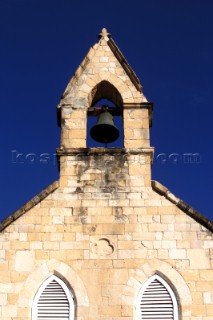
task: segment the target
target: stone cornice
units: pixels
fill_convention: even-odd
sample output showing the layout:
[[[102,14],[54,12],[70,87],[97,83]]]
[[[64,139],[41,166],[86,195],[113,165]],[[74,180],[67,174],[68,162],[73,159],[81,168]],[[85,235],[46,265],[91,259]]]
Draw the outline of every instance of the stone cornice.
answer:
[[[132,149],[122,148],[65,148],[61,147],[55,150],[58,156],[80,155],[91,155],[116,154],[121,154],[125,155],[132,154],[149,154],[153,155],[154,153],[154,148],[152,147]]]

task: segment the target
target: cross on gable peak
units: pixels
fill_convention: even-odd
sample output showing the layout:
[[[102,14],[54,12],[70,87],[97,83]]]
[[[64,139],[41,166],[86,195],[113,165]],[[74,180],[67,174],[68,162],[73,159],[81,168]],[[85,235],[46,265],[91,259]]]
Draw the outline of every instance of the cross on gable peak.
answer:
[[[99,33],[98,37],[100,38],[108,36],[106,37],[110,38],[111,36],[111,35],[107,30],[106,28],[102,28],[101,33]]]

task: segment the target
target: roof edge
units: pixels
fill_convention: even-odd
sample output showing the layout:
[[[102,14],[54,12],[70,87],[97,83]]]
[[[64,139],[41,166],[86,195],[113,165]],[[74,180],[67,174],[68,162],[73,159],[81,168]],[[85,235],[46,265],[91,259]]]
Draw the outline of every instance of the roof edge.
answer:
[[[185,202],[178,198],[172,193],[164,186],[160,183],[158,181],[152,180],[152,186],[153,190],[157,192],[158,194],[162,195],[168,200],[174,204],[188,215],[207,229],[212,232],[213,232],[213,222],[199,212],[191,206]]]
[[[138,91],[142,93],[142,86],[139,79],[131,67],[115,42],[112,38],[109,38],[109,39],[107,42],[110,48],[116,57],[127,74],[134,85]]]
[[[17,210],[8,217],[1,222],[0,225],[0,232],[2,231],[13,222],[23,215],[35,206],[58,188],[59,184],[59,182],[57,181],[55,181],[43,190],[29,201],[23,205],[20,209]]]

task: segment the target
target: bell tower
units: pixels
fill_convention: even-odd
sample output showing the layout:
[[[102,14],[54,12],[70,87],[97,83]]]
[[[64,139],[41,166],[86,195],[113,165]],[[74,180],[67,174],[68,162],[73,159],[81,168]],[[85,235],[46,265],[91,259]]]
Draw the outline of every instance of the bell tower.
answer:
[[[152,106],[145,98],[139,80],[107,31],[103,29],[99,36],[99,41],[89,51],[70,81],[58,106],[58,119],[61,130],[61,142],[57,152],[60,162],[60,178],[45,189],[0,224],[0,280],[1,294],[0,319],[5,320],[53,319],[80,320],[135,320],[150,319],[185,320],[212,319],[212,250],[211,232],[213,228],[213,223],[156,181],[151,181],[151,165],[153,153],[149,138],[149,128],[151,124]],[[122,147],[111,147],[111,141],[116,141],[118,134],[124,137]],[[90,134],[101,143],[101,147],[89,147]],[[122,128],[112,120],[119,116],[123,123]],[[87,127],[92,116],[96,120],[90,131]]]
[[[60,187],[66,187],[67,192],[75,193],[77,200],[87,199],[87,208],[90,204],[103,200],[104,205],[122,205],[121,203],[129,204],[131,198],[142,199],[142,189],[151,186],[151,179],[150,168],[154,151],[150,146],[149,130],[152,120],[152,103],[148,102],[143,93],[141,84],[136,75],[106,29],[104,27],[99,35],[99,41],[89,51],[68,84],[57,108],[58,114],[58,122],[61,128],[61,143],[57,151],[60,162]],[[95,140],[103,142],[103,146],[99,148],[87,148],[87,128],[88,118],[93,116],[97,117],[98,121],[89,133]],[[117,139],[122,129],[124,139],[122,148],[109,148],[106,143]],[[123,128],[117,128],[114,124],[113,119],[116,115],[122,117]],[[115,107],[96,105],[101,99],[106,99],[113,103]]]

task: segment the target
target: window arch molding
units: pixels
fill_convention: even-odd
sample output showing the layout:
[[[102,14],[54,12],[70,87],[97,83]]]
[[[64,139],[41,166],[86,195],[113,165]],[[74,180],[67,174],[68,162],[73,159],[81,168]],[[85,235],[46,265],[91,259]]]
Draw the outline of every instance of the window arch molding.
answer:
[[[162,316],[167,312],[169,308],[172,309],[172,313],[170,317],[166,317],[166,319],[171,320],[178,320],[178,306],[177,299],[174,292],[168,283],[159,275],[156,274],[152,276],[146,281],[145,281],[140,290],[138,296],[136,300],[136,304],[135,308],[136,312],[136,320],[141,320],[148,319],[146,315],[148,314],[147,310],[153,310],[153,306],[157,303],[158,299],[162,299],[162,294],[160,297],[160,290],[164,290],[165,299],[171,297],[171,301],[168,307],[162,308],[162,313],[160,319],[162,319]],[[152,320],[159,320],[159,314],[152,313]],[[143,309],[144,311],[144,317],[143,314]],[[144,298],[144,303],[142,302]],[[157,285],[158,289],[156,290]]]
[[[38,320],[38,312],[42,313],[45,308],[47,314],[45,319],[49,320],[52,319],[51,314],[51,310],[48,318],[48,307],[50,310],[54,307],[52,314],[59,311],[65,316],[64,319],[67,320],[74,320],[75,316],[75,298],[70,288],[66,285],[64,281],[56,275],[53,274],[45,280],[40,286],[35,295],[32,306],[32,320]],[[55,302],[46,302],[48,298],[53,298]]]

